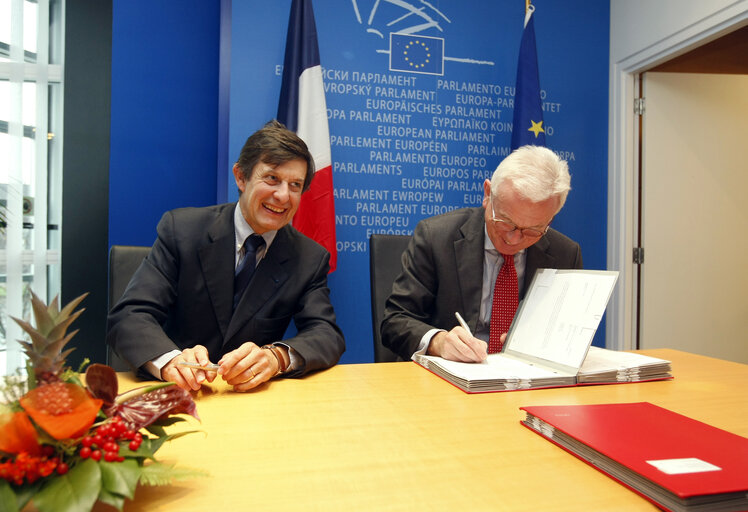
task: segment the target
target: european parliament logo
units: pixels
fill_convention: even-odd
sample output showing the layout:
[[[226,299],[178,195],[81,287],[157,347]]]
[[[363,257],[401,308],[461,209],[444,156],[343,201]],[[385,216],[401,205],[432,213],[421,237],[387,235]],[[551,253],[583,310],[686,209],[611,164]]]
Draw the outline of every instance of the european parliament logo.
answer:
[[[444,39],[433,37],[394,33],[390,33],[390,71],[399,71],[438,75],[443,75],[444,49]]]

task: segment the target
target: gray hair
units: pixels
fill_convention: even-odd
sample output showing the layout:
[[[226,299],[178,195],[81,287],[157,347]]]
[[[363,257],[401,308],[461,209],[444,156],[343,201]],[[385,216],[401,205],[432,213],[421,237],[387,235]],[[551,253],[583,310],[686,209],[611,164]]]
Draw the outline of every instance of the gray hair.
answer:
[[[515,150],[501,162],[493,174],[491,181],[491,192],[494,197],[498,197],[498,192],[501,184],[506,181],[512,186],[519,195],[533,202],[541,202],[553,197],[558,197],[559,201],[557,212],[562,209],[570,188],[570,176],[567,162],[558,157],[552,150],[540,146],[526,145]]]

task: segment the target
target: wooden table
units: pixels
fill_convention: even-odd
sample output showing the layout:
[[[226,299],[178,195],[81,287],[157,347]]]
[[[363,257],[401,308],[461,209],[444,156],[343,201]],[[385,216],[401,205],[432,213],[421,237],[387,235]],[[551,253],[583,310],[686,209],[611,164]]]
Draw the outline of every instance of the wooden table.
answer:
[[[300,379],[274,380],[255,393],[235,394],[222,382],[197,394],[196,401],[203,424],[190,423],[206,433],[188,435],[165,445],[158,453],[160,461],[209,470],[211,476],[160,487],[139,487],[134,501],[126,503],[126,512],[240,510],[264,511],[281,510],[409,511],[434,510],[464,511],[573,510],[657,510],[649,502],[519,424],[524,415],[519,406],[647,401],[748,438],[748,366],[672,350],[642,350],[643,353],[672,360],[675,379],[668,381],[468,395],[413,363],[346,364]],[[123,375],[123,386],[132,386],[132,378]]]

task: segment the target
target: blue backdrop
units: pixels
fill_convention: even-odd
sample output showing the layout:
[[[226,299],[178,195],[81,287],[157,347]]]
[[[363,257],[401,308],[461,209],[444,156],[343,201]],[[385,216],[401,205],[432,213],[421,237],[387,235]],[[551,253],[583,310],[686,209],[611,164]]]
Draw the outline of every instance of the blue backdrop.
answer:
[[[329,113],[337,216],[338,270],[330,276],[332,300],[348,343],[343,363],[373,361],[368,278],[368,236],[376,232],[411,232],[418,220],[448,209],[480,203],[482,182],[509,150],[516,66],[524,13],[523,0],[451,0],[431,3],[379,0],[318,1],[314,2]],[[141,0],[115,0],[113,25],[110,243],[151,245],[161,212],[178,206],[196,206],[237,199],[230,168],[247,136],[276,115],[290,2],[231,2],[230,40],[230,73],[229,120],[219,118],[220,3],[187,0],[176,12],[171,4]],[[573,189],[563,211],[555,218],[553,226],[582,243],[585,268],[605,269],[606,249],[609,4],[594,0],[536,1],[535,23],[547,145],[569,159]],[[416,71],[397,71],[410,64],[396,58],[407,44],[413,51],[429,48],[428,64],[420,53]],[[219,148],[218,129],[223,121],[229,124],[228,156]],[[427,38],[389,41],[391,32],[410,33]],[[603,345],[602,326],[594,343]],[[230,163],[216,170],[221,157]],[[228,182],[226,190],[215,185]]]
[[[337,220],[338,270],[329,277],[332,298],[340,324],[349,342],[344,362],[372,361],[368,274],[368,239],[371,233],[411,233],[419,219],[460,207],[481,204],[482,184],[509,151],[518,50],[524,18],[524,1],[458,0],[431,3],[352,0],[344,2],[314,2],[330,125]],[[609,9],[607,3],[580,0],[563,2],[534,2],[538,53],[547,146],[569,159],[573,190],[563,211],[554,219],[554,226],[581,243],[586,268],[605,269]],[[290,0],[269,3],[233,1],[231,33],[231,75],[229,155],[235,159],[246,137],[276,113]],[[412,61],[402,61],[402,49],[408,46]],[[236,199],[236,190],[229,186],[229,199]],[[603,344],[602,327],[595,343]],[[390,38],[393,31],[409,35]]]

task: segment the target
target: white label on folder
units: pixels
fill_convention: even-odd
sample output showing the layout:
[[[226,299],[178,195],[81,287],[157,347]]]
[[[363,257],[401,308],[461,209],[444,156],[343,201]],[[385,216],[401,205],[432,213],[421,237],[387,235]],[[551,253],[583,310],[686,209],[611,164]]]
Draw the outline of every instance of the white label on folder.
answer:
[[[697,473],[722,470],[722,468],[697,458],[680,458],[676,459],[650,460],[645,462],[654,466],[661,471],[670,475]]]

